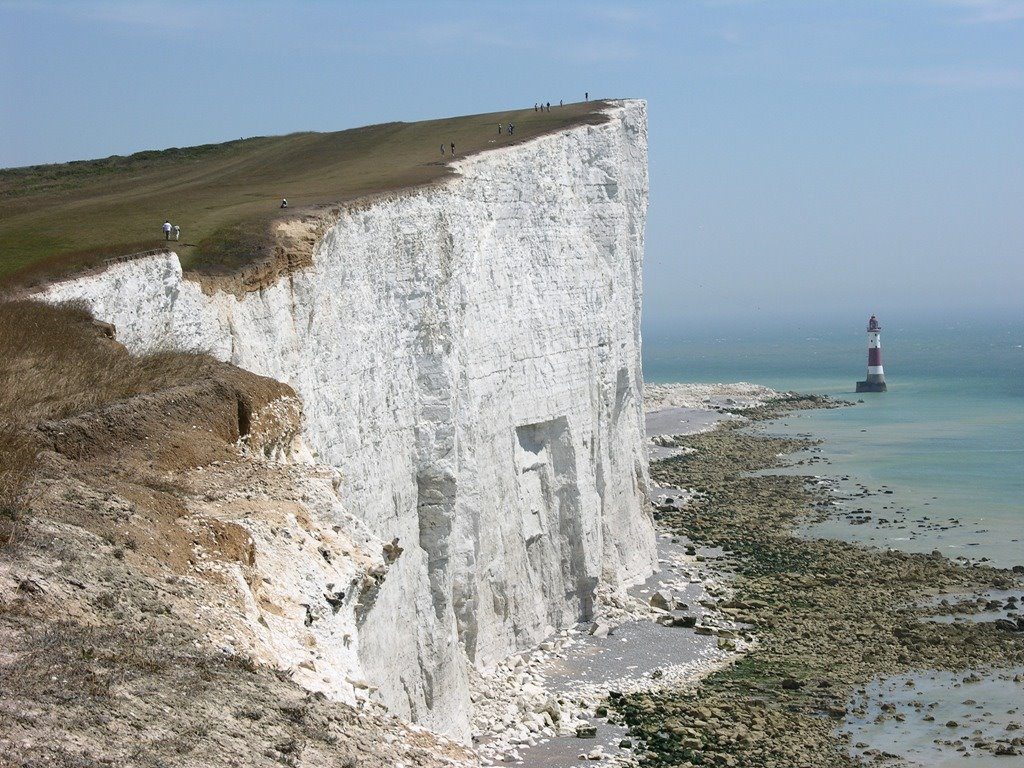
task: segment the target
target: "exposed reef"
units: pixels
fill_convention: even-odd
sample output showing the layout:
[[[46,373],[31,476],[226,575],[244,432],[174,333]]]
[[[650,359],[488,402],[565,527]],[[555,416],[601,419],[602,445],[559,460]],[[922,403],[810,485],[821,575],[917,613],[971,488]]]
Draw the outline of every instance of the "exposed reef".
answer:
[[[977,588],[1008,588],[1018,583],[1012,572],[983,566],[963,567],[935,553],[928,555],[881,550],[838,541],[801,538],[793,532],[801,520],[830,505],[829,483],[809,476],[751,473],[787,464],[783,455],[812,445],[807,439],[775,437],[739,428],[744,424],[728,421],[714,431],[678,438],[673,444],[690,450],[652,465],[652,479],[655,484],[692,490],[689,503],[659,505],[656,515],[660,525],[699,544],[723,548],[722,563],[734,573],[735,598],[731,605],[736,619],[752,627],[759,643],[740,662],[709,677],[693,689],[613,696],[611,702],[640,741],[642,762],[649,765],[841,766],[858,764],[837,728],[847,713],[852,692],[875,677],[920,669],[960,670],[980,666],[1012,666],[1024,663],[1024,634],[993,623],[947,624],[922,622],[916,602],[926,593]],[[776,417],[793,407],[818,407],[826,403],[814,397],[771,403],[743,414],[756,420]]]

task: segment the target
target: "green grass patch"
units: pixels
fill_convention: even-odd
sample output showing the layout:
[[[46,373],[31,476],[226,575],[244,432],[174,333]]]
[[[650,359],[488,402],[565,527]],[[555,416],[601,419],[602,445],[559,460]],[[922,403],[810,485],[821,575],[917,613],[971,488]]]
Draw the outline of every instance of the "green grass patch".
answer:
[[[550,112],[518,110],[410,123],[390,123],[327,133],[302,133],[140,153],[95,160],[0,170],[0,285],[26,285],[102,264],[105,258],[164,246],[161,225],[166,218],[181,227],[181,240],[173,244],[186,269],[215,273],[232,270],[269,254],[268,232],[274,220],[379,193],[426,184],[450,174],[450,143],[455,142],[458,157],[505,146],[577,125],[602,123],[605,101],[552,107]],[[497,132],[497,123],[517,125],[514,136]],[[282,197],[289,199],[288,210],[278,209]]]

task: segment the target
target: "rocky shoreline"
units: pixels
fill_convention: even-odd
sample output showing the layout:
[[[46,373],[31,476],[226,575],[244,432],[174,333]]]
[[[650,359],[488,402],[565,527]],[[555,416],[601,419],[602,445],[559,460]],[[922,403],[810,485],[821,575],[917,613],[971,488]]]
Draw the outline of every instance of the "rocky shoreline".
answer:
[[[724,421],[712,430],[672,439],[677,454],[651,464],[652,481],[660,487],[684,489],[685,503],[659,503],[656,516],[663,529],[699,545],[721,549],[720,566],[733,575],[734,598],[719,607],[753,630],[758,644],[733,665],[715,672],[691,689],[609,694],[610,707],[628,726],[643,765],[843,766],[887,758],[876,750],[864,749],[854,758],[848,737],[837,730],[870,680],[917,670],[961,670],[1024,665],[1024,633],[994,622],[948,623],[922,622],[919,604],[924,597],[949,592],[1020,587],[1015,573],[976,564],[966,568],[935,553],[925,555],[875,549],[840,541],[800,538],[795,530],[811,516],[826,514],[832,503],[831,483],[821,478],[790,474],[751,474],[793,463],[786,455],[815,446],[808,438],[782,438],[743,428],[749,421]],[[711,407],[726,414],[737,410],[752,422],[773,419],[795,410],[843,405],[817,396],[787,395],[736,409],[718,401]],[[1024,750],[1012,731],[975,746],[995,754],[1014,754]]]
[[[608,722],[608,693],[638,692],[690,685],[731,661],[735,651],[747,647],[752,639],[725,613],[703,607],[731,596],[729,584],[704,566],[703,558],[671,543],[665,535],[659,543],[659,571],[627,594],[602,594],[594,620],[560,632],[535,648],[505,660],[492,668],[476,670],[470,681],[474,706],[474,743],[482,765],[510,763],[534,766],[564,765],[564,761],[586,760],[637,765],[625,729]],[[678,627],[697,628],[697,637],[682,638]]]

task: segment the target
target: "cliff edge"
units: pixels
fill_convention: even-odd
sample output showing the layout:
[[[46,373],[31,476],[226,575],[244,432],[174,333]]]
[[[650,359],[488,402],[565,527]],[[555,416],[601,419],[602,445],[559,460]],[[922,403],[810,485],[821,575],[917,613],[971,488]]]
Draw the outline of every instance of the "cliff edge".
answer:
[[[647,199],[646,106],[640,101],[611,102],[602,124],[583,125],[461,160],[445,181],[338,209],[318,233],[310,264],[244,294],[205,290],[184,276],[177,255],[170,252],[112,265],[106,271],[51,285],[38,294],[50,302],[82,300],[97,318],[115,325],[118,339],[137,354],[165,347],[199,351],[290,386],[303,403],[302,438],[316,463],[335,470],[337,503],[319,505],[310,527],[346,532],[356,526],[374,541],[389,543],[387,570],[370,594],[340,596],[343,607],[319,624],[274,625],[280,636],[264,648],[311,646],[317,690],[346,701],[353,697],[352,680],[394,713],[464,739],[469,727],[468,665],[487,666],[595,613],[601,589],[618,590],[647,576],[655,564],[653,525],[648,506],[640,360],[641,269]],[[323,574],[310,567],[290,589],[308,592],[317,605],[323,602]],[[352,624],[345,653],[322,652],[339,634],[322,628],[335,621]],[[259,601],[248,607],[256,624],[261,622]]]

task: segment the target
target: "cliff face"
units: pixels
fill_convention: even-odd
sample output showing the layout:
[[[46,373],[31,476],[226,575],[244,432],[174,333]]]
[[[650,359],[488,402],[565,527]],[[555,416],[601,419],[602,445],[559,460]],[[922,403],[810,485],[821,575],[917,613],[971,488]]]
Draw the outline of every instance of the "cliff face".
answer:
[[[397,538],[402,549],[371,600],[353,614],[358,665],[381,699],[396,713],[455,734],[466,734],[469,705],[466,664],[487,665],[591,614],[598,584],[616,588],[646,577],[655,563],[653,525],[645,506],[647,481],[643,430],[639,322],[647,178],[645,105],[631,100],[613,107],[607,124],[580,127],[460,161],[457,178],[343,211],[315,248],[312,265],[254,293],[208,295],[183,275],[174,253],[117,264],[103,273],[48,287],[47,300],[85,299],[98,318],[116,324],[119,339],[135,351],[166,345],[211,351],[216,357],[291,385],[305,404],[303,438],[318,460],[339,470],[339,502],[382,542]]]

